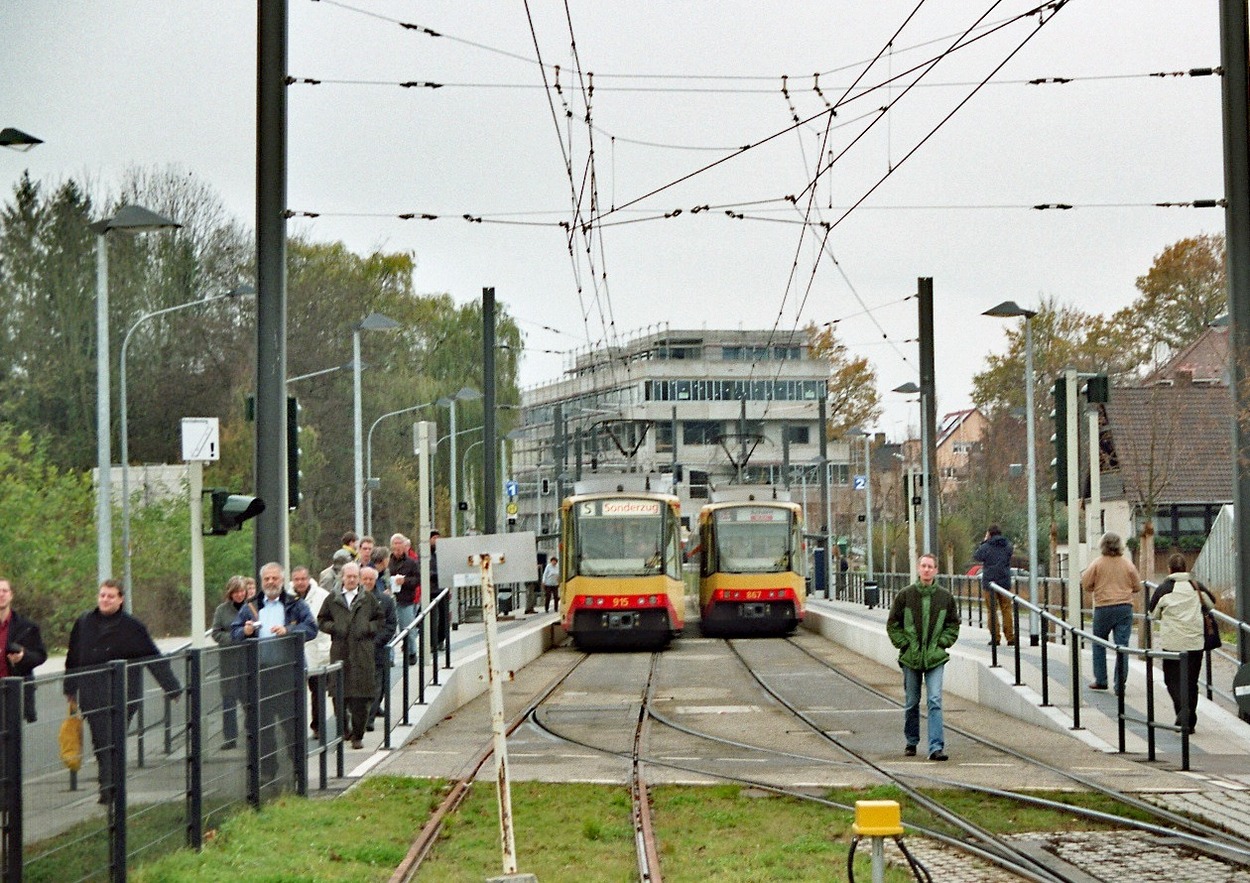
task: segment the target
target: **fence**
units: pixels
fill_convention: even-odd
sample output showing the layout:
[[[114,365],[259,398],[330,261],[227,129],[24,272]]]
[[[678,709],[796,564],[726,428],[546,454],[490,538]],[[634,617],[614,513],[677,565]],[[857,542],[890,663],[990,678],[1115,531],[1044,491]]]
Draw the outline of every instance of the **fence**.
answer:
[[[1080,609],[1077,628],[1069,624],[1065,580],[1054,578],[1038,578],[1038,605],[994,583],[991,590],[1010,601],[1014,628],[1007,652],[1013,657],[1015,686],[1025,686],[1021,624],[1035,614],[1039,628],[1036,642],[1030,634],[1030,643],[1039,647],[1040,674],[1037,683],[1042,707],[1050,707],[1051,683],[1056,679],[1051,670],[1051,644],[1065,647],[1074,728],[1081,728],[1082,700],[1081,652],[1084,647],[1101,647],[1128,668],[1128,658],[1140,658],[1145,665],[1145,712],[1142,716],[1126,708],[1124,692],[1117,690],[1118,751],[1126,752],[1126,724],[1135,723],[1145,726],[1148,759],[1156,760],[1156,731],[1165,730],[1180,734],[1182,770],[1190,768],[1189,729],[1173,721],[1173,709],[1165,708],[1163,721],[1156,714],[1155,690],[1156,662],[1178,662],[1180,683],[1187,683],[1189,659],[1186,654],[1152,649],[1152,618],[1143,614],[1135,614],[1141,647],[1118,645],[1095,636],[1084,627],[1092,611]],[[938,582],[952,592],[960,609],[961,621],[997,632],[994,620],[1000,605],[985,603],[981,578],[958,575],[939,575]],[[871,606],[889,607],[896,595],[911,582],[909,574],[891,573],[879,574],[874,581],[877,586],[865,588],[865,573],[851,572],[839,600]],[[1231,703],[1237,701],[1231,692],[1215,687],[1212,662],[1215,655],[1237,665],[1237,658],[1225,649],[1206,652],[1200,682],[1209,700],[1217,694]],[[1212,611],[1218,622],[1236,630],[1240,640],[1250,639],[1250,626],[1218,611]],[[991,641],[991,668],[1000,666],[998,643]],[[1177,719],[1184,720],[1189,710],[1187,694]],[[1148,597],[1156,586],[1148,582],[1143,584]]]
[[[222,647],[184,648],[156,660],[115,663],[69,674],[84,712],[82,767],[77,773],[66,768],[58,749],[58,734],[67,715],[66,675],[0,679],[0,874],[4,881],[124,881],[133,862],[185,846],[199,849],[207,832],[244,806],[256,807],[282,793],[307,794],[309,762],[316,759],[318,789],[328,787],[332,757],[337,779],[344,776],[345,759],[342,718],[330,710],[343,707],[342,663],[305,671],[303,642],[298,635]],[[401,654],[402,724],[408,724],[410,685],[415,677],[418,703],[424,703],[426,682],[438,685],[440,668],[451,668],[451,643],[427,642],[426,623],[450,614],[450,591],[445,591],[390,643],[382,684],[383,746],[391,748],[393,650],[411,633],[419,647],[412,664]],[[181,690],[166,695],[150,672],[154,665],[168,665]],[[310,719],[309,699],[329,694],[334,704],[316,701]]]

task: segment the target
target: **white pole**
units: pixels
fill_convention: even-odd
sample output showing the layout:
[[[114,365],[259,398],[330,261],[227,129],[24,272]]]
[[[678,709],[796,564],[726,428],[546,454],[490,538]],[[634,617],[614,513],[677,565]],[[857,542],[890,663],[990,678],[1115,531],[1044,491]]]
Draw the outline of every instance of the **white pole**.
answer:
[[[191,640],[193,648],[207,646],[207,639],[205,631],[206,621],[206,609],[204,569],[202,490],[203,486],[203,464],[199,461],[188,462],[190,517],[191,587]]]
[[[497,636],[496,607],[491,554],[471,555],[470,564],[480,564],[487,661],[488,665],[492,732],[496,772],[497,801],[504,875],[511,875],[517,872],[515,839],[513,825],[502,687],[502,677],[497,654]],[[505,560],[500,555],[497,560],[501,563]]]
[[[353,446],[354,492],[353,496],[354,512],[354,530],[358,536],[364,535],[363,472],[362,408],[360,335],[360,328],[358,324],[354,329],[352,338],[353,354]]]
[[[825,595],[827,599],[834,597],[834,588],[836,584],[836,577],[833,566],[833,546],[836,539],[836,531],[834,530],[832,497],[831,464],[830,460],[826,458],[825,466],[826,538],[826,590]]]
[[[419,448],[418,458],[419,494],[419,533],[418,546],[420,561],[420,575],[422,588],[417,599],[419,610],[423,610],[429,605],[430,561],[429,535],[431,528],[430,491],[431,465],[430,450],[431,442],[434,437],[434,424],[428,421],[421,421],[416,424],[417,437]],[[422,627],[427,636],[434,634],[429,629],[430,624],[427,616]]]
[[[97,235],[97,301],[96,305],[97,437],[97,584],[112,578],[111,462],[111,402],[109,344],[109,326],[107,234],[102,232]]]

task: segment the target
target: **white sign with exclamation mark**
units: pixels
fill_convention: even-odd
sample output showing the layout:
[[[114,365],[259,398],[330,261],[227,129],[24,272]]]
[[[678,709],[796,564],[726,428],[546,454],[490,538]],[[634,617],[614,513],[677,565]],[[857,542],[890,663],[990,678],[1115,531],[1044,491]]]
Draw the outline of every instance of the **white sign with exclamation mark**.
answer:
[[[186,462],[214,462],[220,460],[219,422],[218,418],[183,418],[181,422],[182,460]]]

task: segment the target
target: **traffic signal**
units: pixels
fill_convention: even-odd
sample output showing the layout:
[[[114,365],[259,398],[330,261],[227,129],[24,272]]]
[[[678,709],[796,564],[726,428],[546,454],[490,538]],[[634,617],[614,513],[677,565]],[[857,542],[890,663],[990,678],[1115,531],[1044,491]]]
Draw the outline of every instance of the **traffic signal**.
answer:
[[[1054,404],[1052,412],[1053,422],[1053,431],[1052,440],[1055,455],[1051,464],[1055,480],[1052,489],[1056,502],[1067,502],[1067,395],[1067,378],[1060,376],[1054,383],[1052,396]]]
[[[1087,399],[1090,404],[1105,404],[1109,402],[1109,376],[1106,374],[1098,374],[1087,379],[1086,389]]]
[[[540,491],[541,495],[548,495],[550,492],[550,481],[546,478],[542,478],[540,484]]]
[[[300,408],[296,398],[287,396],[287,472],[288,510],[294,510],[298,507],[302,497],[300,486],[301,473],[299,467],[300,456],[301,452],[299,444],[299,424],[298,420]]]
[[[225,535],[231,531],[240,530],[243,522],[260,514],[265,508],[265,503],[261,498],[231,493],[227,489],[215,488],[210,491],[211,503],[211,515],[209,535],[218,536]]]

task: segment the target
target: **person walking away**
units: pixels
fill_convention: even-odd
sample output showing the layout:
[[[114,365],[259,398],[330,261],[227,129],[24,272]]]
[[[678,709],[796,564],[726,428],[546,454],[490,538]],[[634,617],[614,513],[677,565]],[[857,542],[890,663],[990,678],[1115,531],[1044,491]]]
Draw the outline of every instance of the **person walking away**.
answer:
[[[382,625],[374,639],[374,670],[378,688],[366,718],[366,732],[374,731],[373,720],[381,715],[382,703],[390,685],[390,668],[389,664],[391,651],[389,644],[397,632],[397,619],[395,602],[392,596],[380,588],[378,573],[374,567],[366,567],[361,569],[361,585],[364,590],[372,594],[378,602],[382,613]]]
[[[374,662],[375,637],[382,628],[382,612],[376,597],[370,592],[360,590],[360,566],[353,562],[344,566],[342,574],[343,584],[333,592],[323,605],[317,619],[320,630],[331,636],[331,662],[343,662],[343,692],[345,708],[336,707],[336,715],[344,722],[346,735],[354,749],[362,748],[367,716],[377,692]]]
[[[37,722],[37,711],[35,701],[34,669],[43,664],[48,657],[38,624],[12,609],[14,594],[10,580],[0,577],[0,646],[4,651],[0,656],[0,677],[22,677],[25,681],[23,703],[24,718],[29,723]]]
[[[953,595],[936,584],[937,558],[927,552],[917,560],[918,581],[910,585],[895,597],[887,619],[887,633],[892,643],[899,651],[899,664],[904,676],[905,699],[904,716],[905,756],[915,756],[920,737],[919,708],[922,681],[926,691],[928,759],[932,761],[946,761],[942,704],[942,690],[944,667],[949,658],[948,649],[957,641],[959,629],[958,609]]]
[[[443,602],[438,604],[431,614],[433,618],[432,640],[436,650],[443,650],[449,637],[449,627],[451,616],[451,601],[450,597]],[[438,571],[437,542],[441,537],[440,531],[432,529],[429,536],[430,554],[430,587],[427,595],[428,601],[432,604],[441,591]]]
[[[549,554],[543,572],[541,580],[544,593],[544,613],[548,612],[554,608],[558,613],[559,607],[559,588],[560,580],[559,571],[558,554]]]
[[[415,621],[419,607],[421,586],[419,561],[416,555],[411,552],[411,542],[405,535],[396,533],[390,539],[391,554],[388,560],[387,569],[391,582],[392,592],[396,602],[398,626],[401,631],[409,626]],[[408,665],[416,664],[415,648],[416,641],[411,631],[406,638],[404,650]]]
[[[277,740],[279,726],[282,730],[287,756],[292,766],[302,763],[295,734],[295,713],[294,691],[304,680],[304,654],[299,653],[300,671],[298,680],[292,683],[283,680],[286,661],[269,642],[285,635],[299,635],[305,644],[318,635],[317,625],[307,604],[293,593],[284,590],[284,569],[279,563],[269,562],[260,569],[261,591],[259,596],[242,607],[230,630],[235,641],[257,641],[260,683],[260,702],[258,712],[260,774],[262,786],[276,779],[278,771]]]
[[[317,581],[319,586],[328,592],[340,584],[342,566],[353,560],[351,551],[345,548],[339,548],[333,555],[331,564],[320,573]]]
[[[993,583],[1009,591],[1013,588],[1010,564],[1014,548],[1011,543],[1003,534],[998,524],[991,524],[986,531],[983,541],[973,553],[973,558],[982,564],[981,575],[985,603],[989,617],[990,645],[997,645],[1003,636],[1008,644],[1014,644],[1014,628],[1013,605],[1009,597],[994,592],[989,585]]]
[[[149,667],[168,698],[177,701],[182,688],[167,659],[160,652],[143,622],[122,610],[124,589],[120,581],[108,578],[99,585],[96,607],[79,617],[71,630],[65,666],[64,692],[68,700],[76,701],[88,725],[98,768],[99,803],[108,803],[112,798],[114,786],[112,761],[116,748],[111,739],[112,714],[124,711],[112,707],[112,672],[99,667],[116,660],[152,660],[148,666],[127,666],[126,705],[124,710],[127,725],[137,710],[142,697],[142,671]]]
[[[318,615],[325,600],[329,595],[329,591],[313,581],[307,567],[299,566],[292,569],[290,589],[295,595],[306,603],[314,620]],[[304,644],[305,666],[310,671],[325,667],[330,661],[330,636],[319,633],[314,639]],[[318,725],[323,716],[322,711],[326,691],[324,682],[314,675],[307,678],[310,695],[310,715],[312,736],[315,740],[320,737]]]
[[[229,577],[225,587],[223,600],[215,610],[211,632],[211,638],[222,650],[217,653],[219,688],[222,704],[222,750],[231,750],[237,746],[238,730],[238,706],[243,700],[245,669],[242,649],[236,645],[231,633],[233,623],[246,600],[246,578],[241,575]]]
[[[1148,611],[1160,623],[1159,644],[1164,651],[1181,653],[1185,658],[1186,665],[1184,681],[1181,674],[1181,660],[1164,659],[1162,664],[1165,683],[1175,710],[1175,725],[1190,733],[1194,732],[1197,722],[1198,682],[1204,655],[1204,611],[1215,606],[1215,599],[1206,588],[1191,577],[1184,556],[1176,552],[1168,558],[1170,576],[1161,582],[1150,599]]]
[[[1097,638],[1105,640],[1110,636],[1116,646],[1126,646],[1131,636],[1133,612],[1133,595],[1142,589],[1141,578],[1135,566],[1123,554],[1123,541],[1117,533],[1107,532],[1102,537],[1100,547],[1101,554],[1091,562],[1081,576],[1082,590],[1091,595],[1094,608],[1092,632]],[[1096,643],[1092,649],[1093,680],[1088,686],[1093,690],[1107,690],[1106,646]],[[1117,694],[1122,693],[1127,675],[1127,662],[1123,654],[1116,653],[1115,688]]]

